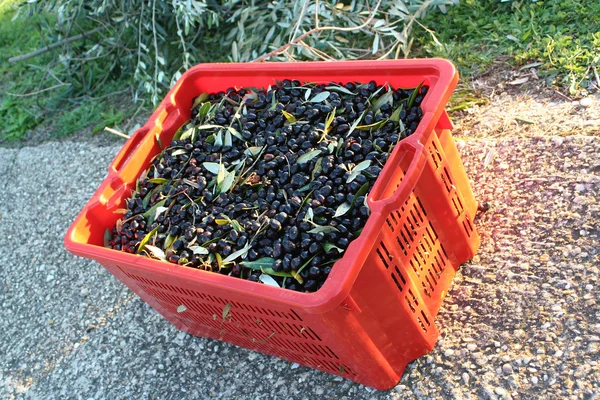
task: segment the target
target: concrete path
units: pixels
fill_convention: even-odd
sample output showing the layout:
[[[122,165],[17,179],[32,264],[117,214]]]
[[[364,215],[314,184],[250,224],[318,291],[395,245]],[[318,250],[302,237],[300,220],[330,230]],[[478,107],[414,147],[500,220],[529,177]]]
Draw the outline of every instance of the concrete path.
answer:
[[[99,147],[93,143],[66,141],[19,149],[0,149],[0,242],[4,250],[0,255],[0,398],[5,399],[322,399],[477,398],[597,398],[600,394],[600,307],[598,303],[600,256],[600,136],[568,136],[460,140],[459,146],[479,201],[492,207],[476,221],[483,241],[478,257],[461,268],[436,322],[442,334],[433,352],[410,365],[401,381],[392,391],[378,392],[343,379],[212,340],[193,337],[177,331],[94,261],[73,257],[63,249],[63,233],[102,180],[108,164],[120,146]]]

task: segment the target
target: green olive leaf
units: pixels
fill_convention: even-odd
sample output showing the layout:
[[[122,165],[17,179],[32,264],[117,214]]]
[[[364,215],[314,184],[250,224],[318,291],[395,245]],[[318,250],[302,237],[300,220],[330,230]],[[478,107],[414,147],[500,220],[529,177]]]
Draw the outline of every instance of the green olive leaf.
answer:
[[[276,90],[273,90],[273,93],[271,103],[269,110],[271,111],[275,111],[277,107],[277,103]],[[275,26],[271,27],[274,28],[274,27]]]
[[[143,208],[146,209],[148,205],[153,194],[154,194],[164,189],[164,185],[161,184],[150,191],[149,191],[143,199],[142,204]]]
[[[220,193],[225,193],[231,189],[236,178],[235,171],[230,171],[232,172],[227,172],[221,184],[220,189]]]
[[[199,130],[218,129],[223,129],[224,127],[220,125],[210,124],[205,124],[203,125],[195,126],[195,128]]]
[[[232,135],[230,131],[228,129],[225,133],[224,146],[232,146]]]
[[[248,242],[243,248],[233,253],[228,256],[221,262],[225,263],[223,264],[232,262],[241,256],[243,259],[251,248],[251,246]]]
[[[214,136],[214,145],[217,146],[223,146],[223,136],[221,131],[217,131],[213,136]]]
[[[367,182],[362,185],[354,196],[352,200],[351,205],[353,206],[357,198],[361,196],[365,195],[365,206],[366,204],[366,195],[368,191],[370,185],[369,182]]]
[[[321,150],[313,150],[306,153],[305,153],[299,157],[298,158],[296,162],[298,164],[302,164],[306,163],[310,161],[316,157],[321,154]]]
[[[226,176],[227,172],[224,165],[221,163],[219,163],[219,167],[216,180],[217,185],[221,185]]]
[[[336,92],[350,95],[354,96],[357,95],[353,92],[342,86],[326,86],[325,89]]]
[[[423,86],[424,82],[421,82],[413,91],[411,95],[408,100],[407,104],[407,108],[409,111],[411,107],[412,107],[417,96],[420,91],[421,87]]]
[[[275,271],[271,268],[266,267],[262,267],[261,266],[260,271],[264,273],[273,276],[284,277],[292,277],[292,275],[290,272],[280,271]]]
[[[329,242],[325,242],[323,245],[323,247],[326,253],[330,253],[333,249],[337,249],[339,253],[343,253],[343,249],[340,248]]]
[[[156,210],[160,207],[164,206],[166,199],[163,199],[155,204],[148,210],[143,214],[143,216],[147,221],[147,225],[151,225],[154,221]]]
[[[345,202],[339,205],[335,213],[333,217],[334,218],[336,218],[342,216],[348,212],[351,208],[351,204],[349,202]]]
[[[152,237],[153,236],[157,233],[158,227],[158,226],[153,229],[147,234],[144,237],[140,242],[138,245],[137,251],[138,253],[142,250],[143,250],[146,245]]]
[[[309,100],[309,102],[314,103],[316,103],[321,102],[325,100],[330,96],[330,92],[326,91],[322,91],[324,92],[319,93]]]
[[[315,223],[312,223],[315,227],[307,232],[309,233],[313,233],[315,234],[322,233],[326,234],[334,232],[338,232],[340,231],[336,228],[331,226],[322,226]]]
[[[148,180],[149,184],[150,183],[162,185],[170,182],[168,179],[164,178],[153,178]]]
[[[259,276],[259,281],[266,285],[278,287],[278,288],[281,287],[274,278],[273,278],[269,275],[264,273]]]
[[[312,89],[308,88],[305,92],[305,101],[309,101],[307,100],[309,99],[312,92]]]
[[[328,115],[325,122],[324,133],[327,134],[328,134],[331,127],[331,125],[335,118],[336,114],[336,108],[334,108]]]
[[[373,106],[372,110],[374,115],[378,112],[383,105],[388,104],[392,104],[393,100],[393,92],[390,87],[390,89],[389,90],[377,99]]]
[[[291,271],[291,274],[293,278],[301,284],[303,283],[303,279],[300,274],[311,262],[317,255],[318,253],[314,255],[308,260],[296,271]]]
[[[198,112],[198,116],[202,118],[206,116],[210,110],[211,106],[211,104],[212,103],[207,102],[203,103]]]
[[[356,127],[355,129],[362,130],[366,130],[377,129],[381,127],[387,123],[389,119],[385,118],[380,121],[367,125],[361,125]]]
[[[209,253],[208,249],[204,248],[206,247],[199,246],[195,245],[197,246],[190,246],[189,249],[192,250],[193,254],[206,255],[210,254]]]
[[[297,120],[295,116],[292,114],[284,110],[281,110],[282,113],[286,119],[290,124],[294,124]]]
[[[108,227],[105,231],[104,236],[104,247],[110,248],[110,244],[109,243],[112,238],[111,230]]]
[[[187,154],[187,151],[183,149],[178,149],[171,153],[171,156],[175,157],[176,156]]]
[[[346,183],[350,183],[351,182],[359,176],[363,170],[367,169],[371,164],[371,160],[365,160],[360,163],[353,168],[350,174],[347,179]]]
[[[241,134],[235,128],[231,127],[227,127],[228,132],[230,133],[238,139],[242,141],[246,141],[245,140]]]
[[[196,131],[196,127],[191,127],[193,128],[190,128],[180,135],[180,140],[185,140],[190,139],[190,142],[194,143],[194,135]]]
[[[219,173],[220,166],[221,164],[213,162],[203,162],[202,164],[205,169],[206,169],[213,174],[216,175]]]
[[[148,253],[150,256],[161,260],[166,261],[166,256],[164,252],[159,248],[158,247],[146,244],[144,248]]]
[[[176,132],[174,135],[172,140],[174,141],[178,141],[180,138],[184,130],[184,125],[182,125]]]
[[[248,148],[243,152],[246,154],[255,157],[260,154],[263,148],[264,147],[258,146],[253,146]]]
[[[195,98],[193,103],[192,108],[194,108],[198,105],[204,102],[208,99],[210,93],[204,92],[199,95],[199,96]],[[209,104],[208,102],[207,104]]]
[[[354,131],[356,129],[366,113],[367,110],[364,110],[359,117],[354,121],[345,137],[348,138]]]
[[[249,268],[253,270],[259,270],[264,269],[265,271],[269,269],[271,269],[275,262],[274,258],[267,257],[263,257],[253,261],[243,261],[239,264],[247,268]]]
[[[400,104],[394,111],[390,117],[389,120],[397,123],[400,122],[401,124],[400,115],[400,114],[403,108],[404,103],[400,103]]]
[[[168,207],[160,206],[156,209],[156,212],[154,216],[154,220],[156,220],[160,215],[161,214],[168,210]]]
[[[322,172],[322,165],[323,157],[320,158],[319,157],[315,163],[311,176],[311,179],[314,180],[316,175]]]
[[[178,237],[175,235],[167,235],[167,237],[165,239],[163,247],[165,251],[167,251],[177,239]]]

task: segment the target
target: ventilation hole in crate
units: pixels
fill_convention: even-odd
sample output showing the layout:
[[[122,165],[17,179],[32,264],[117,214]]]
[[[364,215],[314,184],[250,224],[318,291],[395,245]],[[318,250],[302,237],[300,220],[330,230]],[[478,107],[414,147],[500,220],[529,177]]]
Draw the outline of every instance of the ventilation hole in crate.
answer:
[[[396,235],[396,239],[397,243],[404,254],[405,255],[407,255],[407,247],[406,249],[405,245],[401,239],[397,236]],[[401,234],[402,236],[402,233]]]
[[[443,170],[443,175],[445,175],[446,180],[447,178],[448,185],[450,185],[450,189],[456,189],[456,188],[450,175],[449,172],[445,166]],[[450,192],[450,190],[447,191]]]
[[[437,147],[433,141],[429,147],[429,150],[430,156],[435,165],[437,169],[442,161],[442,158]]]
[[[409,228],[405,223],[403,226],[404,230],[407,234],[410,241],[411,244],[414,240],[414,238],[412,234],[410,229]]]
[[[427,332],[427,328],[423,322],[421,318],[422,317],[417,316],[416,318],[419,324],[424,332]]]
[[[457,201],[459,207],[462,212],[464,209],[463,203],[462,202],[459,196],[457,194],[455,197]]]
[[[326,348],[327,350],[331,355],[333,357],[337,359],[339,359],[339,357],[333,352],[329,346],[324,346],[325,350]]]
[[[421,239],[421,242],[423,246],[424,244],[426,251],[427,249],[427,253],[431,253],[433,251],[433,247],[432,244],[429,239],[425,234]]]
[[[418,204],[420,209],[423,216],[427,216],[427,214],[423,206],[419,197],[415,196],[415,198]],[[420,219],[423,220],[423,218]]]
[[[418,258],[417,261],[421,267],[425,265],[426,265],[426,260],[424,256],[421,251],[421,249],[417,246],[415,250],[416,250],[415,252],[418,257]],[[417,257],[413,257],[416,259]]]
[[[394,232],[394,228],[391,223],[389,217],[388,219],[387,217],[386,222],[391,232]]]
[[[419,240],[418,245],[422,252],[422,253],[427,261],[428,260],[430,256],[430,249],[428,249],[424,240]]]
[[[414,208],[410,210],[409,209],[410,217],[411,217],[413,222],[414,222],[414,225],[418,227],[420,226],[420,222],[419,221],[415,215],[415,213]]]
[[[407,295],[405,295],[405,300],[407,303],[412,312],[415,313],[416,311],[415,307]]]
[[[416,309],[418,308],[419,304],[417,299],[414,295],[411,289],[408,289],[408,293],[405,296],[405,300],[413,313],[416,313]]]
[[[427,327],[431,326],[431,324],[428,317],[426,315],[424,311],[422,309],[421,311],[421,316],[422,316],[424,321],[427,326]]]
[[[461,212],[461,211],[458,206],[456,202],[454,197],[451,199],[455,210],[457,214],[455,215],[460,216]]]
[[[433,273],[431,269],[428,270],[428,271],[433,283],[433,286],[436,286],[438,282],[436,278],[434,273]],[[434,288],[431,289],[434,290]]]
[[[442,244],[440,242],[440,249],[442,252],[444,257],[443,259],[444,265],[447,262],[448,258],[447,254]]]
[[[447,180],[446,179],[443,173],[440,176],[443,183],[448,193],[450,193],[451,189],[451,187]]]
[[[382,254],[379,248],[378,249],[377,247],[376,252],[383,263],[386,269],[390,268],[388,263]]]
[[[221,337],[230,340],[234,343],[251,349],[255,349],[315,368],[338,374],[342,372],[355,376],[354,372],[344,364],[340,364],[339,358],[330,347],[314,343],[305,342],[301,339],[282,337],[272,332],[265,332],[257,334],[251,328],[232,329],[230,324],[221,328],[218,322],[204,316],[200,316],[189,313],[188,321],[192,321],[192,328],[204,332],[211,336]]]
[[[380,242],[381,248],[383,249],[386,255],[390,262],[393,258],[392,256],[388,250],[385,245],[381,240]]]
[[[441,272],[439,273],[443,272],[444,268],[444,264],[440,259],[439,253],[434,256],[435,264],[437,265],[437,269]]]
[[[406,226],[408,225],[410,231],[414,234],[416,230],[412,220],[411,219],[409,215],[406,215],[406,221],[404,224],[404,226]]]
[[[432,291],[434,290],[434,286],[431,281],[429,275],[425,275],[425,281],[426,281],[428,285],[430,290]]]
[[[466,217],[463,221],[463,226],[468,236],[471,237],[471,235],[473,231],[473,227],[468,217]]]
[[[137,282],[139,286],[151,296],[161,298],[165,301],[171,303],[176,307],[184,303],[189,303],[187,297],[191,297],[196,300],[203,300],[205,308],[209,303],[217,303],[210,306],[218,310],[217,315],[221,315],[222,310],[225,305],[234,303],[219,297],[177,287],[152,280],[126,272],[122,270],[129,278]],[[302,321],[302,319],[294,310],[290,310],[289,313],[253,307],[247,304],[243,305],[236,302],[236,309],[250,310],[255,313],[283,319]],[[186,297],[186,299],[178,299],[177,296],[173,296],[173,292],[179,293]],[[165,291],[157,290],[158,288]]]
[[[421,269],[418,263],[413,260],[415,259],[410,259],[409,262],[413,270],[419,279],[420,275],[420,269]],[[419,268],[416,267],[419,266]]]
[[[433,241],[435,242],[438,238],[437,232],[435,230],[431,222],[429,222],[429,228],[430,232],[428,232],[432,240]]]
[[[421,283],[420,281],[423,291],[427,297],[431,297],[431,293],[428,288],[422,280]]]
[[[430,262],[430,266],[433,270],[435,274],[438,278],[439,279],[441,275],[442,270],[439,270],[438,263],[436,258],[434,254],[433,259],[434,260]]]
[[[467,225],[464,220],[462,223],[465,231],[468,237],[471,237],[471,232],[467,226]]]
[[[418,308],[419,303],[416,297],[413,293],[411,289],[408,289],[408,293],[410,296],[416,307],[417,306]]]
[[[390,213],[390,216],[394,224],[394,225],[398,225],[398,221],[396,219],[394,215],[394,213]]]
[[[404,290],[403,289],[401,285],[395,275],[392,272],[391,276],[394,282],[399,290],[400,291]]]
[[[411,247],[411,242],[407,237],[404,231],[400,231],[400,235],[402,238],[407,249],[410,249]]]
[[[394,266],[395,271],[400,278],[401,280],[403,285],[406,285],[407,282],[404,276],[398,268],[397,266]]]

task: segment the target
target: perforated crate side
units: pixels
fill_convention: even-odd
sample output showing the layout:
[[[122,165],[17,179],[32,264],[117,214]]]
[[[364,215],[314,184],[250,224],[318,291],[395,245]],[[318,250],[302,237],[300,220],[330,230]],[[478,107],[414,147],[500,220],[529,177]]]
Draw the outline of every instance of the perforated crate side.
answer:
[[[473,257],[480,243],[480,239],[473,223],[476,210],[476,202],[455,145],[448,129],[441,129],[431,135],[423,145],[427,151],[428,157],[419,183],[415,189],[415,194],[420,198],[423,208],[442,244],[449,260],[455,269],[461,264]]]
[[[274,301],[269,306],[257,305],[253,300],[233,299],[230,293],[211,294],[201,286],[190,286],[190,282],[179,282],[175,285],[166,274],[148,274],[145,270],[125,265],[119,266],[102,263],[105,267],[115,274],[119,279],[162,315],[179,329],[191,334],[223,341],[337,375],[380,389],[391,387],[400,379],[381,357],[378,349],[363,331],[359,322],[348,315],[348,308],[339,307],[323,315],[305,313],[301,309],[283,308]]]

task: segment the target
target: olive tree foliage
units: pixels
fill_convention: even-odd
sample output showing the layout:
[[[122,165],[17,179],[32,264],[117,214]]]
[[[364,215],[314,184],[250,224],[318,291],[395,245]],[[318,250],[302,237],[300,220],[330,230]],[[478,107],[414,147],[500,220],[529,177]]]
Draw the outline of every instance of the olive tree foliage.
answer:
[[[457,3],[459,0],[347,0],[340,2],[309,0],[88,0],[29,0],[22,6],[30,13],[49,12],[55,16],[56,23],[41,24],[40,28],[47,43],[59,42],[79,34],[87,34],[80,40],[69,42],[62,46],[55,61],[62,75],[53,78],[68,80],[74,91],[90,93],[109,80],[117,78],[132,80],[131,89],[136,96],[147,93],[155,104],[185,69],[197,63],[221,61],[246,62],[253,61],[314,60],[396,58],[408,56],[412,45],[411,31],[418,20],[435,7],[445,11],[445,7]]]

